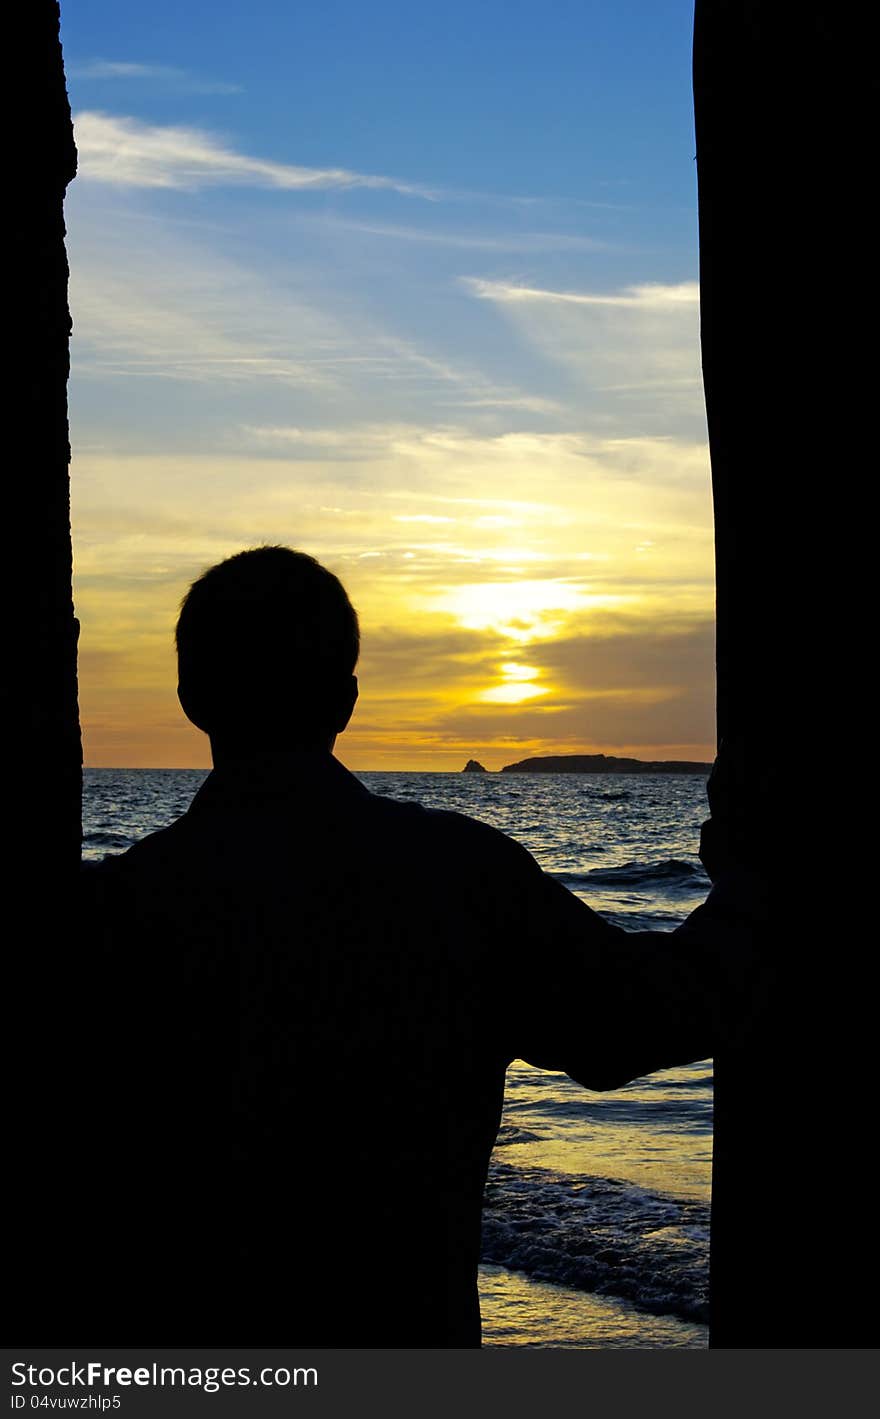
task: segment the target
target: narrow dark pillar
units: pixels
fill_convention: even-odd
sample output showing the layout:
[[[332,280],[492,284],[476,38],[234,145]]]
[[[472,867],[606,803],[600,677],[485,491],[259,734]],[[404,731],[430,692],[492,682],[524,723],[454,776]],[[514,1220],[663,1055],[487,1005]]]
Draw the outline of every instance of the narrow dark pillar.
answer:
[[[871,1324],[876,1230],[863,1205],[871,1176],[865,1128],[872,1109],[868,1080],[875,1069],[863,1006],[870,997],[873,872],[866,872],[858,810],[869,770],[870,745],[853,733],[859,717],[852,702],[867,666],[853,626],[862,612],[865,507],[857,493],[865,451],[854,463],[852,435],[869,436],[848,372],[860,343],[859,308],[873,299],[858,255],[865,218],[864,174],[871,167],[867,134],[853,115],[859,80],[858,24],[851,8],[754,0],[696,0],[694,78],[699,194],[702,342],[716,521],[718,731],[744,754],[745,773],[734,803],[749,856],[767,867],[773,887],[773,921],[765,949],[779,969],[760,1024],[744,1046],[717,1059],[712,1258],[712,1344],[721,1347],[849,1348],[876,1344]]]
[[[75,174],[76,158],[59,35],[59,5],[52,0],[31,0],[11,8],[6,20],[9,59],[21,76],[19,120],[7,135],[4,154],[7,237],[9,241],[4,286],[4,338],[9,361],[4,378],[11,416],[6,428],[7,472],[2,492],[7,551],[2,564],[10,578],[4,597],[6,626],[15,636],[15,660],[3,690],[3,742],[9,764],[22,770],[27,791],[2,826],[13,838],[2,859],[5,871],[26,845],[29,862],[35,854],[53,875],[78,864],[80,849],[80,797],[81,751],[77,708],[75,623],[73,614],[67,398],[70,323],[63,201],[66,187]]]
[[[0,566],[4,649],[0,733],[4,758],[4,800],[0,823],[0,869],[3,879],[5,1039],[10,1048],[4,1248],[10,1306],[25,1327],[30,1317],[28,1297],[42,1297],[48,1319],[65,1193],[77,1164],[64,1151],[82,1122],[73,1118],[70,1091],[70,1047],[64,1009],[76,948],[73,933],[73,887],[80,856],[81,749],[77,707],[76,632],[72,603],[67,392],[69,333],[63,197],[77,166],[59,35],[59,6],[52,0],[27,0],[4,11],[6,121],[2,165],[5,268],[3,274],[4,409],[3,545]],[[33,1339],[55,1340],[55,1333],[28,1328]]]

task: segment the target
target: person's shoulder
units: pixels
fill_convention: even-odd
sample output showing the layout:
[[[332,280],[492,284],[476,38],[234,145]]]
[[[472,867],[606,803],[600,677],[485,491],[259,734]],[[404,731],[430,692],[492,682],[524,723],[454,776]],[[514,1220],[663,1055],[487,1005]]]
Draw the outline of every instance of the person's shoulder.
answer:
[[[370,794],[370,809],[372,813],[394,827],[399,835],[407,837],[414,847],[418,845],[430,846],[431,850],[460,861],[470,862],[477,871],[493,867],[508,873],[523,872],[540,874],[540,869],[527,849],[497,828],[481,820],[456,811],[429,807],[417,802],[404,801]]]
[[[156,831],[137,841],[122,853],[110,854],[97,861],[86,861],[81,864],[81,880],[86,888],[96,888],[150,871],[157,867],[164,866],[178,857],[183,847],[185,832],[184,820],[181,818],[167,827]]]

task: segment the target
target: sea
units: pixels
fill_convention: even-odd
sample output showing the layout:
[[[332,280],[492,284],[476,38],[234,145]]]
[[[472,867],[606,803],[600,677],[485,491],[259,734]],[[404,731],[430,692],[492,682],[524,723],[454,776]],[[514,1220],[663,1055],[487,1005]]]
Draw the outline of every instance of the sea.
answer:
[[[647,1076],[611,1093],[593,1094],[566,1077],[515,1061],[508,1073],[503,1119],[492,1160],[485,1203],[480,1284],[484,1345],[496,1347],[611,1348],[705,1348],[708,1342],[708,1235],[712,1126],[712,1068],[709,1060]],[[635,775],[358,772],[356,776],[374,793],[464,813],[493,825],[522,843],[545,869],[612,922],[629,930],[671,930],[705,899],[709,884],[697,857],[699,828],[707,812],[704,779],[698,775]],[[84,772],[84,857],[95,860],[117,852],[182,815],[205,776],[205,771],[91,768]],[[608,1008],[604,1002],[585,1003],[585,1030],[592,1009]]]

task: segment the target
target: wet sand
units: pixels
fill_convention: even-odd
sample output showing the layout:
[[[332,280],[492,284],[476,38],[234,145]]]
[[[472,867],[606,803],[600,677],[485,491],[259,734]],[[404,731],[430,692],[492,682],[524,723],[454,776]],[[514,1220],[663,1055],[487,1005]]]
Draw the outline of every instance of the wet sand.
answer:
[[[707,1349],[708,1333],[706,1326],[690,1324],[668,1316],[653,1316],[635,1308],[624,1301],[541,1282],[496,1266],[483,1266],[479,1274],[484,1347],[581,1348],[670,1348]]]

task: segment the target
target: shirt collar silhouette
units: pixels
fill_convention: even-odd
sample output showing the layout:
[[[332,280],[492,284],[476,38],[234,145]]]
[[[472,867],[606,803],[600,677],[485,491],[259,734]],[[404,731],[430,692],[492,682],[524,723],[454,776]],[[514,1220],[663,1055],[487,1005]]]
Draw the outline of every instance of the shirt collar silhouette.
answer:
[[[274,751],[242,759],[231,759],[214,768],[196,794],[190,806],[189,813],[229,806],[248,800],[266,801],[274,799],[313,797],[345,799],[368,795],[368,790],[327,750]]]

